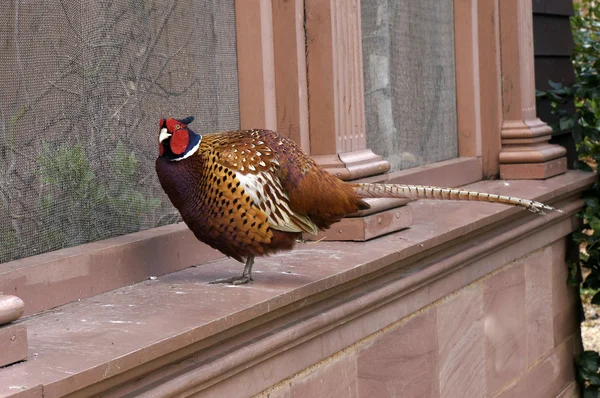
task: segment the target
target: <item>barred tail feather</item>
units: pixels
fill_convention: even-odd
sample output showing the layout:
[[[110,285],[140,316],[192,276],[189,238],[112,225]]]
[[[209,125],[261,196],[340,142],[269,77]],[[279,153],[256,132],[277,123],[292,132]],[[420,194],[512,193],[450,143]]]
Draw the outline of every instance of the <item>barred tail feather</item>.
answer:
[[[417,199],[449,200],[468,201],[479,201],[504,204],[522,207],[536,213],[544,214],[543,210],[563,212],[559,210],[540,202],[502,195],[483,193],[459,189],[412,185],[363,183],[357,183],[353,185],[357,194],[362,198],[394,198]]]

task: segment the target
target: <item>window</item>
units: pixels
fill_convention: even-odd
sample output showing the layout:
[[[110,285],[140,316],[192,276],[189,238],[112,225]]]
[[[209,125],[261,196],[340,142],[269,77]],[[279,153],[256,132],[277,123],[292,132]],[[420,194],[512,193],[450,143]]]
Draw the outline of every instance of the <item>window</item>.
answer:
[[[363,70],[364,78],[367,145],[376,153],[382,156],[392,164],[392,171],[400,170],[458,157],[455,61],[454,52],[454,21],[452,0],[431,0],[415,2],[408,0],[395,1],[381,0],[361,0]]]
[[[199,131],[239,128],[239,104],[234,1],[168,1],[164,0],[93,2],[78,0],[49,0],[45,1],[12,2],[3,8],[1,38],[3,46],[0,62],[0,240],[0,263],[23,257],[175,222],[180,218],[162,191],[155,176],[154,163],[157,153],[157,124],[160,117],[196,115],[193,127]]]

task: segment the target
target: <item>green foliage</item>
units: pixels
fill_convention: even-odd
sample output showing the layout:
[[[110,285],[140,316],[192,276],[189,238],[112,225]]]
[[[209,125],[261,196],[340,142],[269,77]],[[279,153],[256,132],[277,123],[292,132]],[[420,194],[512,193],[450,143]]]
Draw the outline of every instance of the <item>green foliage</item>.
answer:
[[[598,370],[600,367],[600,355],[596,352],[590,351],[586,351],[576,358],[577,370],[577,378],[581,385],[584,386],[583,396],[586,398],[595,398],[599,396],[598,392],[600,389],[600,374],[598,374]]]
[[[39,201],[39,210],[42,224],[56,227],[44,231],[39,240],[41,252],[98,240],[113,236],[135,232],[140,229],[145,216],[160,205],[159,199],[148,198],[137,188],[139,162],[132,151],[128,153],[122,143],[118,142],[115,150],[109,160],[109,176],[97,176],[81,145],[70,146],[64,143],[55,149],[46,144],[38,158],[40,178],[45,185],[44,192]],[[59,207],[68,209],[68,211],[56,212]]]
[[[600,63],[600,4],[593,0],[582,0],[575,4],[575,14],[571,19],[572,28],[575,44],[573,56],[573,64],[576,76],[576,83],[569,87],[550,82],[551,88],[548,92],[537,94],[550,99],[553,110],[560,117],[556,129],[572,131],[578,154],[577,168],[595,172],[600,158]],[[579,214],[583,221],[583,230],[573,233],[572,238],[579,247],[578,256],[570,261],[570,282],[579,282],[574,276],[582,265],[590,270],[580,288],[593,293],[592,304],[600,304],[600,187],[597,183],[584,194],[585,206]],[[578,376],[585,397],[600,397],[600,357],[597,352],[586,351],[577,358]],[[574,111],[568,106],[571,101],[574,105]]]
[[[5,259],[14,257],[14,253],[18,253],[17,252],[19,248],[18,245],[18,241],[14,233],[8,232],[9,233],[0,234],[0,242],[3,242],[0,246],[0,264],[4,258]]]

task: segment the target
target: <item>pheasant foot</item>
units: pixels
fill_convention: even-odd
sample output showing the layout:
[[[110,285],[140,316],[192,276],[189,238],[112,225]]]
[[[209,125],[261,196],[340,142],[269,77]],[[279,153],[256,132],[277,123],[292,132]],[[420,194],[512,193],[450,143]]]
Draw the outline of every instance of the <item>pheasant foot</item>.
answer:
[[[234,285],[238,285],[245,284],[253,280],[253,279],[247,276],[244,275],[240,275],[242,276],[238,276],[229,278],[223,278],[208,282],[210,283],[208,284],[218,284],[222,283]]]
[[[211,284],[225,283],[233,285],[238,285],[245,284],[251,281],[253,281],[252,276],[252,268],[254,261],[254,256],[251,255],[247,258],[244,270],[241,276],[226,278],[219,279],[209,282]]]

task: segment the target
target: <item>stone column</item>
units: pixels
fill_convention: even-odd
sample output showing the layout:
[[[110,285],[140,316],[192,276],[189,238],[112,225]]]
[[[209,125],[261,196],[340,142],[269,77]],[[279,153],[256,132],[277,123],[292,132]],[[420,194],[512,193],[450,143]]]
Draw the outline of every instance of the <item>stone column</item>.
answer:
[[[313,159],[328,171],[343,180],[354,180],[368,177],[370,181],[383,182],[388,179],[386,172],[390,170],[391,164],[367,148],[365,120],[360,0],[296,0],[292,1],[272,0],[278,16],[286,8],[296,7],[294,23],[303,34],[294,34],[295,42],[285,46],[275,46],[275,63],[292,64],[288,57],[296,55],[304,60],[298,63],[306,65],[304,69],[298,68],[299,79],[289,78],[288,81],[306,83],[307,124],[308,134],[300,133],[301,138],[308,138],[309,145],[308,149]],[[374,199],[369,201],[371,209],[344,219],[319,235],[316,239],[341,240],[367,240],[380,235],[408,227],[412,221],[411,208],[403,206],[407,200]],[[289,100],[290,96],[289,90],[277,87],[278,115],[280,120],[295,110],[295,103]],[[275,30],[281,32],[282,20],[275,19]],[[284,123],[284,132],[292,124]],[[291,108],[282,106],[283,102],[291,104]],[[276,42],[285,39],[276,36]],[[288,18],[288,30],[292,21]],[[285,97],[279,97],[287,90]],[[304,50],[294,52],[294,48]],[[285,114],[281,114],[281,109],[285,109]]]
[[[500,25],[502,104],[502,124],[501,135],[502,149],[499,156],[500,164],[500,176],[504,179],[542,179],[566,172],[567,166],[564,147],[549,144],[552,129],[536,116],[532,14],[532,0],[503,0],[499,3]]]
[[[236,18],[236,32],[240,106],[240,125],[242,129],[262,128],[277,130],[274,59],[272,13],[271,0],[235,0]]]
[[[341,179],[348,180],[382,174],[390,170],[390,164],[367,148],[365,127],[360,0],[341,1],[333,0],[307,0],[305,4],[306,8],[306,49],[307,53],[309,97],[308,101],[310,140],[310,153],[316,161]]]

